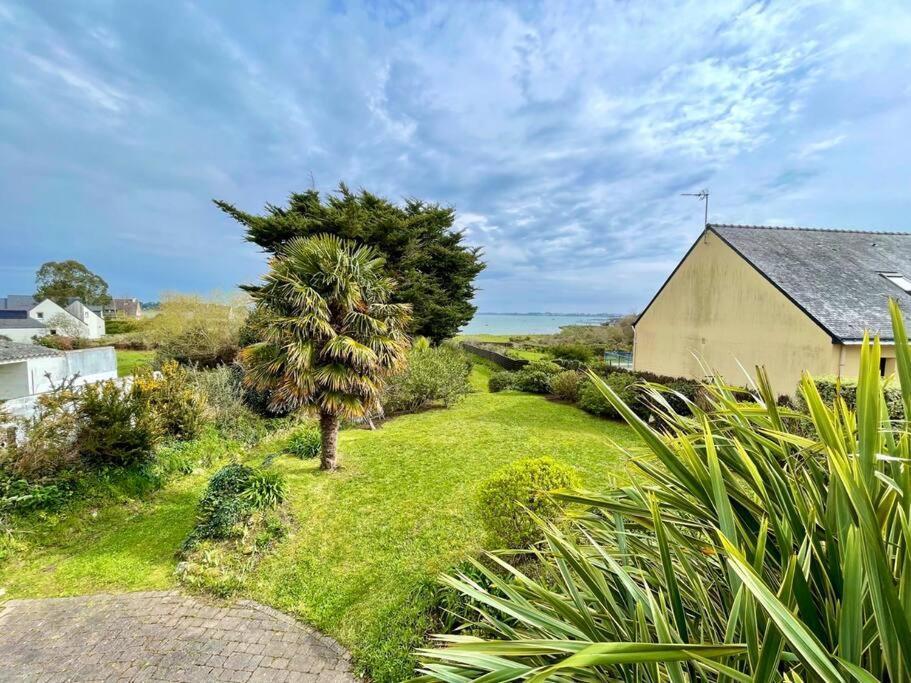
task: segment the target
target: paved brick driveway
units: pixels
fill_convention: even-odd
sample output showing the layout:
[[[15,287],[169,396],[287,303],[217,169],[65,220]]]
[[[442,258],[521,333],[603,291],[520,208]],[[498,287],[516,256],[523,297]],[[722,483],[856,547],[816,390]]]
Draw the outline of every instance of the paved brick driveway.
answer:
[[[332,640],[278,612],[246,600],[225,606],[174,592],[147,592],[34,600],[13,600],[0,607],[0,681],[187,681],[297,681],[322,683],[354,681],[347,653]]]

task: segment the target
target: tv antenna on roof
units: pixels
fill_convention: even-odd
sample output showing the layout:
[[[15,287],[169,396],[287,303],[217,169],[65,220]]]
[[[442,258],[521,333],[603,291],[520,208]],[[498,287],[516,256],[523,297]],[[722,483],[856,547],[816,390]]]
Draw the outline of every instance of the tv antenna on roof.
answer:
[[[704,219],[704,227],[707,227],[708,223],[708,214],[709,196],[710,194],[708,189],[703,189],[696,193],[681,193],[681,196],[685,196],[696,197],[705,202]]]

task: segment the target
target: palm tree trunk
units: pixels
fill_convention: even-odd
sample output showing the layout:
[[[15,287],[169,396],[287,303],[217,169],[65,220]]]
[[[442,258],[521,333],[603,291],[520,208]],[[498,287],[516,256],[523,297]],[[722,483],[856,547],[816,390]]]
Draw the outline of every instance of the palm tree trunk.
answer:
[[[320,416],[321,444],[321,469],[326,470],[334,470],[338,468],[337,457],[337,446],[339,426],[340,420],[337,414],[322,412]]]

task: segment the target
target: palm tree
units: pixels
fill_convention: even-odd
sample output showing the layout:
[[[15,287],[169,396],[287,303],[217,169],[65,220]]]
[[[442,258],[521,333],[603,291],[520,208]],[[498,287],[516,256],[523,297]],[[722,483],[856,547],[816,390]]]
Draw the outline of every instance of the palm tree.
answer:
[[[389,303],[394,284],[384,273],[384,261],[375,250],[328,234],[291,240],[270,262],[270,270],[253,296],[262,317],[262,341],[244,349],[241,356],[250,386],[271,392],[274,407],[296,408],[308,406],[319,415],[322,439],[321,468],[329,471],[337,468],[337,438],[340,419],[361,416],[376,410],[384,376],[400,367],[410,342],[404,330],[410,318],[410,305]]]

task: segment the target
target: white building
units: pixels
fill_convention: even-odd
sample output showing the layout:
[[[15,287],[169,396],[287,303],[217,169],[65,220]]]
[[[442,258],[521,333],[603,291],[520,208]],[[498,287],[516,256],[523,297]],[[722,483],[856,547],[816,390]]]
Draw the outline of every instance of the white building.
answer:
[[[78,301],[73,301],[65,309],[49,299],[37,302],[29,295],[11,295],[0,299],[0,336],[6,337],[12,341],[26,343],[34,338],[50,334],[96,339],[105,335],[105,321],[97,313]]]

